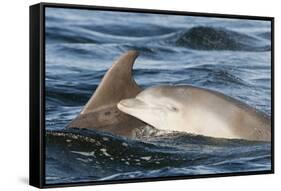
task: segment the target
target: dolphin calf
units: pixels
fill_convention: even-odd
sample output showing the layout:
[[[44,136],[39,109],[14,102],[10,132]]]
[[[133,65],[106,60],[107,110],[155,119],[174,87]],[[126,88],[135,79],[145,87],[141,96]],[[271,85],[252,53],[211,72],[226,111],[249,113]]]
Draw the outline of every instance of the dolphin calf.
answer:
[[[145,124],[141,121],[132,116],[126,114],[117,109],[117,104],[120,100],[128,98],[135,97],[142,90],[136,83],[132,77],[132,70],[134,62],[138,55],[137,51],[128,51],[119,58],[106,73],[98,87],[92,96],[82,110],[78,116],[72,121],[68,124],[67,128],[83,128],[94,129],[128,137],[133,137],[138,130],[142,128]]]
[[[271,141],[271,120],[269,116],[233,98],[216,91],[187,85],[175,86],[168,85],[170,86],[157,86],[146,89],[133,98],[124,99],[119,102],[117,106],[121,111],[137,118],[158,129],[173,131],[183,131],[188,133],[221,138],[228,138],[243,139],[261,141]]]

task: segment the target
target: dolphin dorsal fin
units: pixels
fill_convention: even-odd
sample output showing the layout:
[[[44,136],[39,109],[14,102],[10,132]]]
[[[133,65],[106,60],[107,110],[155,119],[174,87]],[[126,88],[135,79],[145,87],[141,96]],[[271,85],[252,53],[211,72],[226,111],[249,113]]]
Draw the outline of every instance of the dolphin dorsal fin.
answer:
[[[136,96],[141,90],[141,89],[136,83],[132,76],[132,70],[134,62],[138,55],[138,51],[128,51],[121,56],[111,67],[106,73],[98,87],[81,112],[81,115],[103,107],[109,105],[117,104],[120,100]]]

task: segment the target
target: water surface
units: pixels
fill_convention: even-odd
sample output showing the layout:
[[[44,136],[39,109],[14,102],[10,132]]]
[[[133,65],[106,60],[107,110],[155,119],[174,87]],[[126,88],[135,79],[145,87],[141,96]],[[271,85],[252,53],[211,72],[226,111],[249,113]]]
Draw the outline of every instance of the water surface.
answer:
[[[271,71],[270,67],[271,59],[270,21],[246,20],[152,14],[140,14],[136,13],[47,8],[46,13],[46,161],[46,184],[59,183],[158,177],[222,173],[267,170],[271,170],[271,147],[270,143],[236,140],[219,139],[182,133],[159,133],[148,136],[144,135],[138,139],[128,139],[101,132],[74,129],[69,131],[63,128],[77,115],[100,83],[101,79],[116,58],[128,50],[137,50],[141,53],[134,66],[134,76],[138,84],[145,88],[155,85],[168,84],[182,85],[187,84],[216,90],[235,98],[271,116]]]

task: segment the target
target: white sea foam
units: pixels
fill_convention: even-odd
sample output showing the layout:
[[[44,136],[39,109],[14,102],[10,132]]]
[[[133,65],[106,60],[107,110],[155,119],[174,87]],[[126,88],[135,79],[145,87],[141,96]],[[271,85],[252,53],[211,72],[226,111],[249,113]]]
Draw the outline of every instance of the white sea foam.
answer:
[[[144,157],[140,157],[141,159],[149,161],[147,160],[149,160],[153,157],[150,156],[146,156]]]
[[[71,153],[79,154],[85,156],[95,156],[95,152],[94,151],[90,152],[85,152],[75,151],[71,151]]]
[[[106,141],[110,140],[106,137],[101,138],[105,141]]]
[[[90,161],[87,159],[77,158],[75,159],[86,163]]]
[[[100,151],[106,156],[110,156],[112,155],[108,154],[106,149],[104,148],[100,149]]]

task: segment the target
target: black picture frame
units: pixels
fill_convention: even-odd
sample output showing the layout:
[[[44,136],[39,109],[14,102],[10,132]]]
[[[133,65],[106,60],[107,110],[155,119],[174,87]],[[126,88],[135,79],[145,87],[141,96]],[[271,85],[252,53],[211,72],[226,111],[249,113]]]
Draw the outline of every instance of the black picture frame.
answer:
[[[29,10],[30,16],[30,80],[30,119],[29,160],[29,184],[39,188],[46,188],[72,186],[97,185],[102,184],[128,183],[137,182],[158,181],[169,180],[201,178],[236,176],[248,175],[267,174],[274,173],[274,18],[272,17],[251,16],[245,15],[218,14],[212,13],[200,13],[180,11],[160,10],[143,9],[97,6],[48,3],[40,3],[32,6],[31,5]],[[125,12],[148,13],[172,15],[181,15],[192,16],[224,18],[246,19],[253,20],[262,20],[271,22],[271,127],[271,170],[243,172],[196,175],[169,177],[146,178],[142,179],[114,180],[115,181],[110,180],[90,182],[64,183],[56,184],[46,184],[45,180],[45,104],[45,7],[61,8],[99,10]]]

